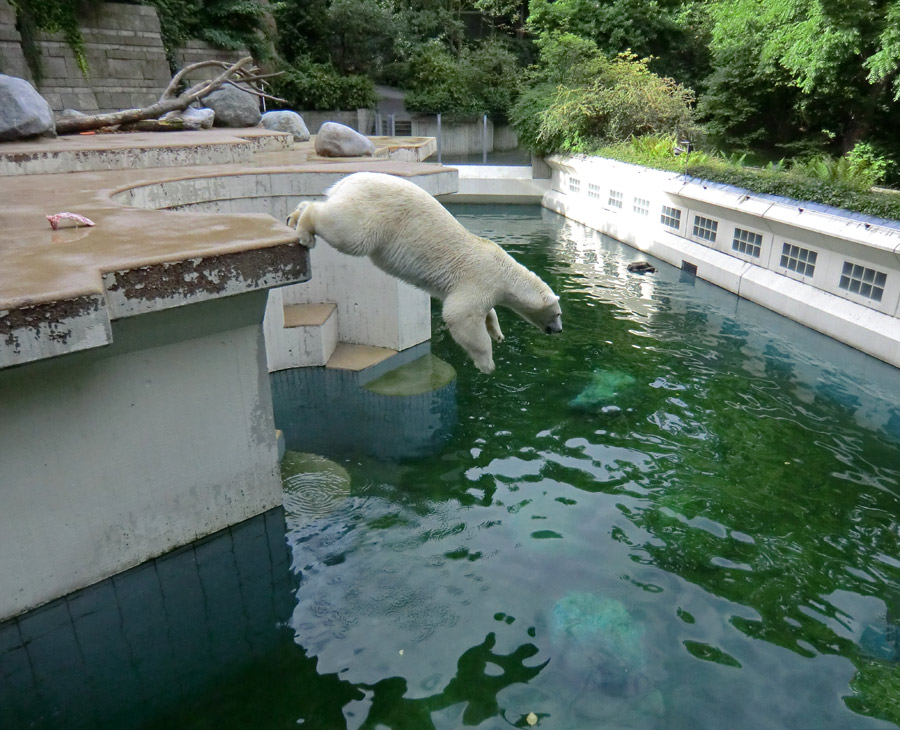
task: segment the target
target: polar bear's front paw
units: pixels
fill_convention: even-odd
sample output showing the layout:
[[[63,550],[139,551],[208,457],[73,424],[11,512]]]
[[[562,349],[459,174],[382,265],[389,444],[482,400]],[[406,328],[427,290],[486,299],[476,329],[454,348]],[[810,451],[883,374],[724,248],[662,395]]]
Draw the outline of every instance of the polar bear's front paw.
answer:
[[[286,224],[290,227],[296,229],[301,215],[309,205],[311,201],[301,201],[296,207],[292,213],[287,217]]]
[[[304,225],[301,220],[303,214],[310,204],[310,201],[302,201],[287,218],[286,224],[297,231],[300,245],[312,249],[315,245],[315,234]]]
[[[486,360],[481,359],[479,360],[475,360],[474,363],[479,370],[483,373],[488,375],[493,373],[495,369],[494,359],[490,358]]]
[[[302,230],[298,230],[298,240],[300,245],[306,248],[311,249],[315,247],[316,240],[315,235],[306,231]]]

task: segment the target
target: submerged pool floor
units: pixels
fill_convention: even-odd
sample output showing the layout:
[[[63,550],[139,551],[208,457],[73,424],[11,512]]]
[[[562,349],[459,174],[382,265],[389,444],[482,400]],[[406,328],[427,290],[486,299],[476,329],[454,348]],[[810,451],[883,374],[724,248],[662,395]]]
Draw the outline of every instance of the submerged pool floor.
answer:
[[[457,370],[457,426],[435,454],[400,461],[327,453],[350,473],[350,487],[311,517],[294,501],[285,514],[292,560],[289,609],[270,630],[280,638],[252,660],[221,669],[214,682],[149,718],[136,710],[134,725],[147,728],[277,728],[429,730],[536,726],[556,730],[870,729],[900,726],[900,372],[664,264],[651,275],[629,274],[625,268],[639,253],[538,208],[455,208],[454,213],[474,232],[494,238],[562,295],[564,334],[548,338],[507,311],[498,311],[507,340],[495,348],[496,374],[478,374],[436,317],[432,351]]]

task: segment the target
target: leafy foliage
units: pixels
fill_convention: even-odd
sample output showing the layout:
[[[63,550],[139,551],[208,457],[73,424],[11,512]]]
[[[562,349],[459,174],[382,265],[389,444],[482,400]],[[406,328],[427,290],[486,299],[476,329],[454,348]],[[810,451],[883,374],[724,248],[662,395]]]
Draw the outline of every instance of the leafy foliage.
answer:
[[[300,111],[311,110],[330,110],[341,109],[348,110],[372,107],[375,102],[375,94],[373,82],[367,77],[359,75],[343,75],[329,64],[316,63],[307,57],[297,59],[294,64],[283,69],[283,74],[272,79],[271,84],[273,94],[285,98],[290,108]]]
[[[17,13],[17,23],[21,36],[25,58],[35,80],[39,82],[43,77],[43,69],[40,52],[35,38],[39,31],[62,34],[67,45],[72,49],[77,63],[83,75],[88,76],[88,69],[83,37],[78,23],[78,11],[81,5],[80,0],[9,0]]]
[[[674,154],[678,139],[671,136],[649,136],[603,147],[595,152],[600,156],[649,167],[681,173],[704,180],[737,186],[756,193],[777,195],[805,202],[815,202],[891,220],[900,220],[900,194],[870,191],[871,184],[878,181],[889,163],[869,147],[863,146],[844,157],[836,159],[821,157],[801,162],[778,161],[762,168],[745,166],[741,157],[695,151],[688,156]]]
[[[265,6],[258,0],[202,0],[194,20],[190,27],[195,37],[202,39],[218,47],[232,50],[248,48],[256,58],[264,58],[266,53],[262,37],[262,20],[265,14]]]
[[[452,116],[467,116],[486,113],[496,120],[505,118],[520,86],[520,72],[515,56],[502,41],[488,39],[472,47],[464,47],[457,56],[439,42],[434,41],[419,48],[410,65],[409,90],[405,100],[406,108],[415,112],[448,114]]]
[[[532,0],[528,24],[530,31],[538,37],[558,36],[562,34],[572,34],[595,43],[598,49],[608,57],[615,57],[618,53],[631,52],[650,59],[651,68],[657,73],[674,76],[688,84],[695,84],[708,73],[706,53],[708,26],[705,3],[697,2],[682,3],[662,0]]]
[[[331,41],[331,55],[336,66],[342,71],[348,73],[367,73],[376,77],[386,58],[390,56],[393,46],[393,20],[390,8],[377,0],[331,0],[327,13],[329,25],[333,29]]]
[[[649,59],[641,59],[632,53],[623,53],[611,60],[607,59],[591,41],[569,34],[545,38],[541,48],[542,71],[538,71],[538,83],[526,92],[513,109],[511,119],[525,145],[538,152],[562,151],[588,153],[605,144],[648,134],[671,133],[689,134],[695,132],[692,114],[693,93],[670,78],[662,78],[649,70]]]
[[[896,22],[900,17],[900,4],[895,0],[717,0],[708,5],[713,20],[710,47],[713,71],[708,80],[702,111],[718,141],[729,146],[791,143],[799,140],[814,141],[821,151],[833,144],[847,152],[859,141],[887,140],[891,122],[889,81],[895,81],[900,60],[900,34]]]

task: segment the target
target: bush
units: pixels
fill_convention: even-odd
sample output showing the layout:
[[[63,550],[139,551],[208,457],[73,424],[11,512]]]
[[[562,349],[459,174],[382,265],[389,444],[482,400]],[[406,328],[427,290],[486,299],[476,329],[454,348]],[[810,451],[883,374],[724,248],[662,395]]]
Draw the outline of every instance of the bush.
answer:
[[[698,151],[686,156],[675,156],[676,138],[669,136],[640,138],[596,150],[596,155],[644,166],[681,173],[704,180],[732,185],[755,193],[776,195],[799,201],[819,203],[891,220],[900,220],[900,194],[871,191],[863,181],[871,174],[860,162],[840,162],[848,158],[831,161],[830,165],[803,163],[788,164],[782,161],[760,168],[743,166],[740,159],[728,158],[720,154]],[[867,152],[863,147],[855,154],[856,160],[866,160]],[[836,175],[835,170],[843,171]]]
[[[235,50],[246,48],[258,59],[266,57],[266,46],[262,37],[262,23],[267,8],[258,0],[203,0],[198,9],[191,27],[192,35],[208,42],[220,48]]]
[[[356,75],[341,75],[331,65],[315,63],[307,59],[300,59],[298,63],[283,69],[283,75],[273,78],[271,82],[272,93],[287,100],[289,108],[300,111],[312,110],[349,110],[375,107],[376,97],[373,82],[367,77]]]
[[[505,120],[520,88],[521,70],[514,55],[501,40],[488,39],[475,46],[463,48],[458,55],[451,53],[442,43],[435,41],[424,44],[417,49],[409,66],[409,89],[404,102],[408,111],[433,114],[441,113],[457,117],[488,113],[495,121]]]
[[[693,92],[671,79],[658,76],[648,69],[649,59],[640,59],[631,53],[620,54],[613,60],[606,59],[590,41],[565,34],[545,40],[541,48],[541,65],[544,70],[535,73],[535,82],[513,107],[511,119],[523,144],[538,153],[561,151],[587,154],[604,145],[647,134],[693,134],[695,130],[692,110]]]

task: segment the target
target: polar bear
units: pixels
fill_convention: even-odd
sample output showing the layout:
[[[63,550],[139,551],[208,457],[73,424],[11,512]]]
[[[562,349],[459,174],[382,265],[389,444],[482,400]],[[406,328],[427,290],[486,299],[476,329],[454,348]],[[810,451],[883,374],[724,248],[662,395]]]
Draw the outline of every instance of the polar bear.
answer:
[[[356,256],[369,256],[375,265],[387,273],[423,290],[443,302],[442,315],[454,340],[468,353],[479,371],[490,374],[495,368],[492,353],[492,339],[500,343],[504,339],[494,307],[498,305],[508,307],[547,334],[562,332],[560,298],[535,274],[517,262],[498,245],[469,232],[432,196],[411,182],[389,174],[361,172],[345,177],[329,189],[323,202],[301,202],[288,218],[287,224],[299,232],[301,244],[313,248],[317,234],[339,251]]]

